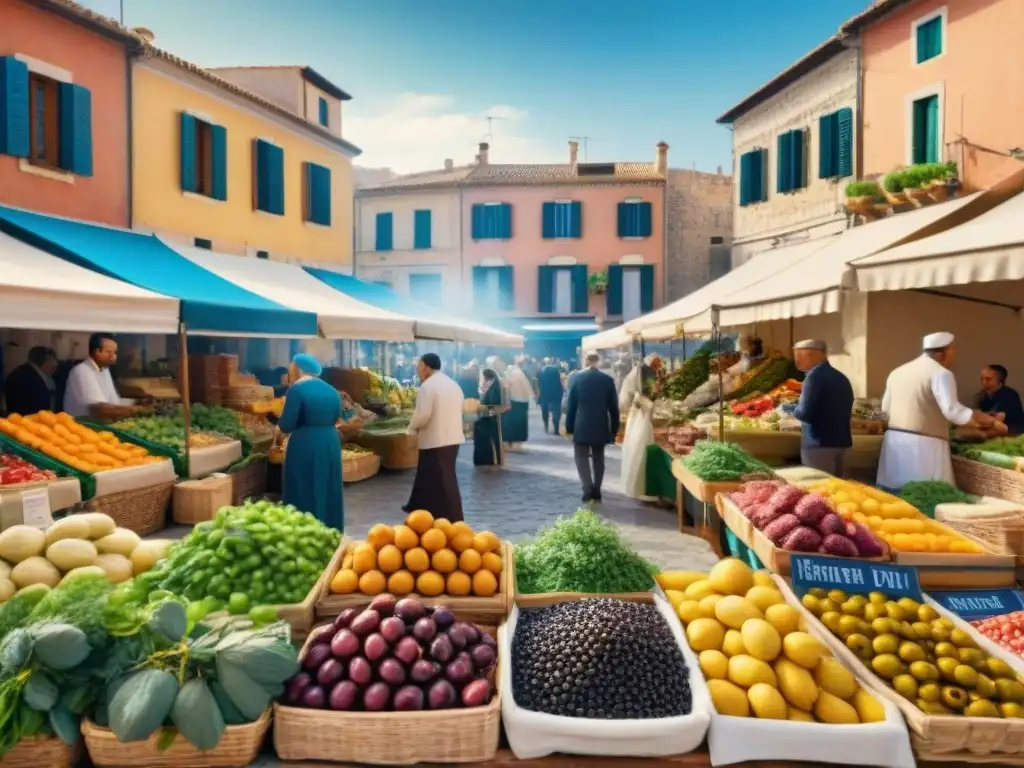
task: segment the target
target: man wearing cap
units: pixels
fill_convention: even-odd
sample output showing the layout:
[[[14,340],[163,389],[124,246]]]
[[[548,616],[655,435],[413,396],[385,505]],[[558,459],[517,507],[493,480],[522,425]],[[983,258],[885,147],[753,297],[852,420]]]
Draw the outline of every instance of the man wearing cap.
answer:
[[[949,423],[961,426],[972,423],[983,429],[994,429],[1005,432],[1006,427],[1001,420],[962,405],[958,399],[956,381],[951,369],[955,361],[955,337],[948,332],[937,332],[923,338],[923,355],[893,370],[888,377],[882,407],[889,419],[880,457],[877,485],[890,490],[898,490],[910,481],[939,480],[954,483],[949,446]]]
[[[844,474],[846,453],[852,447],[851,418],[854,399],[851,383],[844,374],[831,366],[828,360],[826,343],[820,340],[803,340],[794,345],[794,358],[796,366],[806,374],[799,401],[792,415],[802,423],[801,461],[806,466],[840,477]]]

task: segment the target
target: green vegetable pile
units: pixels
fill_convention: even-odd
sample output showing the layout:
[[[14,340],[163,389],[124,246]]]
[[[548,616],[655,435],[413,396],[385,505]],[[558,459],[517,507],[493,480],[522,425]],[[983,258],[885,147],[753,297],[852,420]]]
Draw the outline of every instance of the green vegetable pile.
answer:
[[[573,516],[560,518],[552,525],[541,530],[534,539],[515,546],[517,588],[521,593],[534,594],[554,592],[613,593],[643,592],[651,589],[658,569],[643,559],[625,544],[614,526],[587,509],[580,509]]]
[[[1017,469],[1017,458],[1024,458],[1024,435],[1014,437],[999,437],[977,444],[953,443],[953,451],[965,458],[999,468],[1013,471]]]
[[[185,445],[184,412],[182,406],[178,407],[160,415],[146,416],[121,420],[110,425],[151,443],[166,446],[173,449],[180,455],[185,455]],[[233,440],[248,441],[248,434],[235,411],[219,406],[209,406],[199,403],[191,405],[191,414],[190,427],[193,432],[217,433]]]
[[[754,474],[773,475],[773,470],[767,465],[750,455],[735,443],[706,440],[701,440],[696,443],[689,455],[682,460],[685,467],[696,476],[707,482],[721,482],[738,481]]]
[[[220,406],[210,406],[195,402],[191,407],[191,424],[194,429],[222,434],[233,439],[245,441],[249,435],[241,422],[237,413],[230,409]]]
[[[767,393],[791,378],[802,378],[802,374],[796,368],[792,360],[782,357],[774,357],[757,368],[753,376],[738,388],[726,396],[725,400],[735,400],[757,393]]]
[[[707,381],[710,375],[710,367],[711,351],[703,352],[705,344],[691,357],[685,361],[679,370],[668,377],[663,390],[666,397],[675,400],[682,400]]]
[[[366,424],[361,431],[369,435],[376,436],[388,436],[403,435],[407,432],[410,420],[408,416],[391,416],[393,417],[381,418]]]
[[[929,517],[934,518],[936,505],[946,503],[965,503],[972,504],[977,502],[978,498],[964,492],[945,481],[912,481],[903,486],[899,494],[900,497]]]

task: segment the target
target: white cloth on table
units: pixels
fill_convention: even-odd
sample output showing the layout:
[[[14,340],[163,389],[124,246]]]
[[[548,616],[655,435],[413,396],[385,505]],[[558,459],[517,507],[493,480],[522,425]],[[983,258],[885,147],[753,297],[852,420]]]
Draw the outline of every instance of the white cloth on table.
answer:
[[[119,397],[109,368],[100,369],[90,357],[71,369],[67,381],[64,398],[64,410],[72,416],[78,418],[89,415],[90,407],[95,404],[130,405],[135,401]]]
[[[505,376],[509,386],[509,396],[511,401],[518,402],[530,402],[534,395],[533,389],[527,376],[518,366],[512,365],[506,371]]]
[[[464,394],[460,386],[443,372],[436,371],[419,387],[415,410],[409,425],[408,433],[418,435],[418,446],[421,451],[453,445],[459,445],[465,442],[463,415]]]

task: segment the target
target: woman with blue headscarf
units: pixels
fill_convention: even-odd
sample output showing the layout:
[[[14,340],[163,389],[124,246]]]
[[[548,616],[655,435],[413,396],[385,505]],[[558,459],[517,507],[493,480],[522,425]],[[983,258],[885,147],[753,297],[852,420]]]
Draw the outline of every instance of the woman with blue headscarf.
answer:
[[[283,469],[283,502],[316,516],[324,524],[339,530],[344,528],[341,449],[341,443],[336,424],[342,413],[341,395],[335,388],[318,378],[323,369],[318,361],[309,354],[298,354],[293,360],[289,376],[294,383],[288,388],[284,409],[278,423],[280,430],[289,435]]]

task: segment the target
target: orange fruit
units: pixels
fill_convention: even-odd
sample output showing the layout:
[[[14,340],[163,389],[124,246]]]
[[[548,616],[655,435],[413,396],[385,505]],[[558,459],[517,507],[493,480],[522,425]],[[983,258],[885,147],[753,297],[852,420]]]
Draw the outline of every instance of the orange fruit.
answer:
[[[416,510],[408,514],[405,524],[417,533],[421,535],[425,533],[433,527],[434,519],[430,512],[425,510]]]
[[[382,593],[385,589],[387,584],[387,580],[384,574],[378,570],[371,570],[361,575],[359,579],[359,589],[361,593],[368,595],[376,595]]]
[[[387,581],[387,591],[392,594],[399,597],[407,595],[411,593],[415,585],[415,578],[408,570],[399,570],[390,575]]]
[[[450,539],[454,534],[452,532],[452,524],[447,518],[437,518],[434,522],[433,527],[442,531],[445,535],[446,539]]]
[[[501,558],[498,554],[491,552],[482,555],[482,567],[487,570],[497,575],[501,573],[502,569],[502,563]]]
[[[450,573],[456,570],[458,562],[458,558],[452,550],[448,549],[442,549],[432,554],[431,562],[433,569],[441,573]]]
[[[348,569],[340,569],[332,579],[330,586],[332,593],[339,594],[350,594],[355,591],[359,583],[359,576],[354,570]]]
[[[421,594],[428,596],[436,596],[443,593],[445,586],[445,580],[442,575],[434,571],[426,571],[418,576],[416,583],[416,590]]]
[[[393,544],[395,536],[392,527],[384,524],[376,524],[370,530],[367,536],[367,542],[371,544],[378,551],[389,544]]]
[[[431,553],[436,552],[445,547],[447,543],[446,538],[442,530],[437,529],[430,529],[421,536],[420,544],[422,548]]]
[[[449,537],[450,540],[461,533],[469,533],[471,536],[475,534],[468,524],[463,521],[457,521],[451,525],[452,533]]]
[[[413,573],[421,573],[427,570],[430,566],[430,557],[426,551],[420,547],[416,547],[407,551],[404,558],[406,567]]]
[[[446,583],[446,593],[455,596],[467,596],[471,594],[472,581],[470,576],[464,573],[458,571],[449,574]]]
[[[480,569],[482,564],[482,557],[479,552],[473,549],[466,549],[459,555],[459,570],[467,574],[472,575]]]
[[[498,586],[497,579],[494,574],[487,570],[478,570],[472,577],[473,594],[480,597],[491,597],[497,592]]]
[[[419,538],[415,531],[404,525],[399,525],[394,527],[394,543],[401,551],[407,551],[419,545]]]
[[[379,570],[389,575],[402,568],[403,562],[403,554],[397,547],[392,544],[388,544],[381,549],[377,554],[377,562]]]
[[[456,535],[450,542],[451,548],[457,553],[461,553],[464,551],[472,548],[473,541],[473,537],[472,533],[463,531],[456,534]]]
[[[353,569],[356,573],[361,575],[376,568],[377,567],[376,552],[372,546],[364,543],[357,546],[354,551],[353,558]]]
[[[484,531],[475,536],[473,542],[473,548],[481,554],[498,551],[500,547],[500,541],[495,533],[488,531]]]

